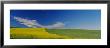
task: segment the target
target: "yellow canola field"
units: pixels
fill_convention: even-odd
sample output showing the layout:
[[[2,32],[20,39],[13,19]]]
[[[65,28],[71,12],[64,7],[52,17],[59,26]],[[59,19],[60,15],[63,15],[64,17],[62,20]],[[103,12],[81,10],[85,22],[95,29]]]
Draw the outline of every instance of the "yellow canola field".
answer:
[[[51,34],[45,31],[47,30],[44,28],[11,28],[10,31],[10,35],[11,39],[69,39],[71,37],[59,35],[55,34]]]

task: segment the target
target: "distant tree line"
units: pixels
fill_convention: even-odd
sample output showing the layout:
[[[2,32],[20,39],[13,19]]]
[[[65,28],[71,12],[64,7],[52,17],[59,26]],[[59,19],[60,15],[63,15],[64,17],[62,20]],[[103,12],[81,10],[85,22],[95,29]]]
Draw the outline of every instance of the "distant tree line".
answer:
[[[22,28],[20,27],[12,26],[9,28]]]

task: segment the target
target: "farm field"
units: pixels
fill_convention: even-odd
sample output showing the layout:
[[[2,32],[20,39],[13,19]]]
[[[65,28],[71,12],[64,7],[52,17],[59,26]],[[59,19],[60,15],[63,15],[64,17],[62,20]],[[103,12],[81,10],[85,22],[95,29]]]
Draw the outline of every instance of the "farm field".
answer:
[[[101,31],[99,30],[89,30],[77,29],[48,29],[47,32],[61,35],[65,35],[71,37],[75,39],[100,39],[101,37]]]
[[[46,32],[45,28],[11,28],[10,33],[10,38],[13,39],[68,39],[71,38],[67,36],[63,36],[59,35]]]
[[[101,37],[101,31],[99,30],[88,30],[74,29],[52,29],[38,28],[11,28],[10,31],[10,38],[13,39],[100,39]]]

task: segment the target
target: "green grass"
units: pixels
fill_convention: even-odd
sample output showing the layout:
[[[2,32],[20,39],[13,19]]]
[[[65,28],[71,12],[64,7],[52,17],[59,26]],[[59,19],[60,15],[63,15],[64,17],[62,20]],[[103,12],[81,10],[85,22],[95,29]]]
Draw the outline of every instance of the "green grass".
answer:
[[[76,39],[100,39],[101,37],[101,31],[99,30],[87,30],[75,29],[47,29],[47,32],[55,34],[68,36],[73,38]]]

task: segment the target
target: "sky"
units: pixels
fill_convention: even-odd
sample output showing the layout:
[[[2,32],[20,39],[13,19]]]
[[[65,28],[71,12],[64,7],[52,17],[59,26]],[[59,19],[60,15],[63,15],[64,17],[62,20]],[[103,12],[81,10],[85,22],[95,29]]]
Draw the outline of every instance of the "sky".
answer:
[[[10,26],[20,27],[24,28],[31,27],[38,28],[36,27],[40,27],[51,28],[49,29],[54,28],[60,28],[75,29],[87,29],[96,30],[100,30],[101,26],[101,10],[10,10]]]

